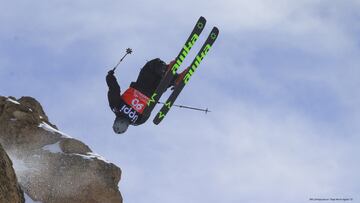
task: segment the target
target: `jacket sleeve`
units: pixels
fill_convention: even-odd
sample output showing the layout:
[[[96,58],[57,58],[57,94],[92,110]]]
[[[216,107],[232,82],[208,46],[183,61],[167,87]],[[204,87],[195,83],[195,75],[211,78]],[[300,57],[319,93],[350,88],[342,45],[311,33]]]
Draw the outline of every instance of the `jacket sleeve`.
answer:
[[[113,74],[109,74],[109,72],[106,77],[106,81],[109,88],[109,91],[115,91],[120,93],[121,89],[120,91],[120,87],[115,76]]]
[[[113,74],[107,74],[106,79],[107,84],[109,89],[108,90],[108,99],[110,108],[113,109],[119,107],[119,106],[121,102],[121,90],[116,78]]]

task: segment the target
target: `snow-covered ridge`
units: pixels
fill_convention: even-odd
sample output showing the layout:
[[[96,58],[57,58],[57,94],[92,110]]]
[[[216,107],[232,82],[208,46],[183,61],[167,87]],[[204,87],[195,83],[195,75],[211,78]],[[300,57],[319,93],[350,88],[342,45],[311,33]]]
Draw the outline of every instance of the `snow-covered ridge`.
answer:
[[[88,152],[87,155],[77,154],[75,154],[81,156],[85,159],[90,159],[88,160],[97,159],[103,161],[107,163],[111,163],[108,161],[102,156],[98,154],[92,152]]]
[[[7,98],[6,102],[7,101],[8,101],[18,105],[20,105],[20,103],[19,102],[14,100],[10,98]]]
[[[70,136],[54,128],[45,122],[41,122],[43,123],[40,123],[38,127],[50,132],[54,134],[56,133],[61,134],[63,138],[71,138]]]
[[[80,156],[85,159],[90,160],[97,159],[103,161],[107,163],[111,163],[102,156],[96,153],[92,152],[88,152],[86,155],[82,154],[74,153],[72,155]],[[60,142],[56,142],[56,143],[44,146],[42,149],[48,151],[52,153],[63,153],[63,152],[60,146]]]

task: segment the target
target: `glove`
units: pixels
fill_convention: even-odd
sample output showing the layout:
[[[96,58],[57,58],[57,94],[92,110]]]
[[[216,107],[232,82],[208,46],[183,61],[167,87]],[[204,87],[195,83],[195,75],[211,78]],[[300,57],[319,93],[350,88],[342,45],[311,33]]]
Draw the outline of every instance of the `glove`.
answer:
[[[109,75],[114,75],[114,70],[111,70],[109,71],[108,72]]]

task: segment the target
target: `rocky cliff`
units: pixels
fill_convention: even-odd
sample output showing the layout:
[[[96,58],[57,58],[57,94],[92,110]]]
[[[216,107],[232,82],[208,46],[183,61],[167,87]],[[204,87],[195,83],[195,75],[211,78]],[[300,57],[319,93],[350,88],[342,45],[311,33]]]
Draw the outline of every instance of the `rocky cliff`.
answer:
[[[16,176],[12,166],[12,163],[8,156],[4,150],[1,144],[0,145],[0,202],[3,203],[9,202],[14,203],[22,203],[25,201],[24,198],[23,193],[19,185],[18,184]]]
[[[70,203],[113,203],[122,202],[122,198],[117,186],[121,176],[121,170],[113,164],[108,162],[100,156],[92,152],[90,148],[80,141],[72,138],[58,130],[58,128],[50,122],[39,102],[30,97],[23,97],[18,100],[12,97],[4,97],[0,96],[0,142],[12,160],[15,171],[20,185],[24,192],[34,200],[46,203],[61,203],[65,202]]]

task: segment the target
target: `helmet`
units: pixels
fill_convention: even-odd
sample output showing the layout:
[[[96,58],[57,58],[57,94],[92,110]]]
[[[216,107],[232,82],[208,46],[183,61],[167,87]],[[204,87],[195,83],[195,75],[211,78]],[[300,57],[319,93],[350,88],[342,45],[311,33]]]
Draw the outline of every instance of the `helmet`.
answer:
[[[127,130],[130,123],[130,122],[127,118],[123,117],[116,117],[116,118],[113,125],[113,129],[116,134],[121,134],[125,132],[127,131],[125,130]]]

